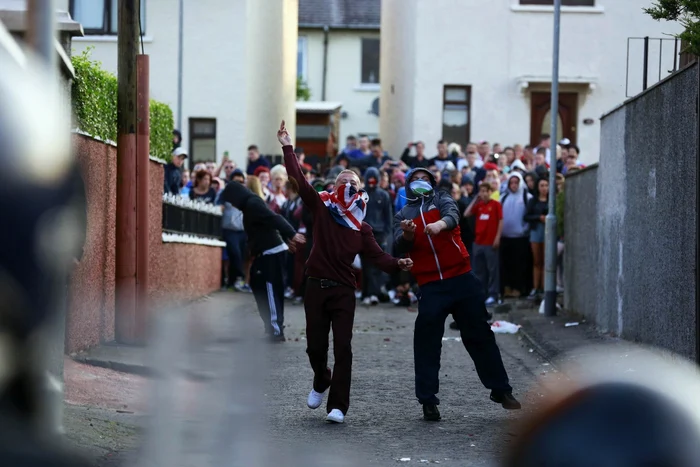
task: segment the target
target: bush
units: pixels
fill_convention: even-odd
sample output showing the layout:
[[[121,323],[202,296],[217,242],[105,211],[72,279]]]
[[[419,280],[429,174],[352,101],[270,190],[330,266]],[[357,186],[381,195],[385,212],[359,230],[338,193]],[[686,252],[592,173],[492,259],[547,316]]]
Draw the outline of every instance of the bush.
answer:
[[[303,81],[301,77],[297,77],[296,90],[297,101],[309,101],[311,97],[311,92],[307,84]]]
[[[76,126],[81,130],[95,137],[105,140],[117,141],[117,99],[118,91],[117,78],[101,68],[101,63],[94,61],[90,59],[90,48],[81,54],[73,57],[72,61],[76,75],[72,85],[72,101]],[[150,104],[150,151],[152,156],[163,159],[170,160],[172,148],[172,133],[174,126],[172,111],[168,105],[151,99]]]
[[[683,32],[675,36],[679,38],[687,45],[681,52],[690,53],[696,55],[700,55],[700,0],[658,0],[649,8],[643,10],[655,20],[678,21],[685,29]]]

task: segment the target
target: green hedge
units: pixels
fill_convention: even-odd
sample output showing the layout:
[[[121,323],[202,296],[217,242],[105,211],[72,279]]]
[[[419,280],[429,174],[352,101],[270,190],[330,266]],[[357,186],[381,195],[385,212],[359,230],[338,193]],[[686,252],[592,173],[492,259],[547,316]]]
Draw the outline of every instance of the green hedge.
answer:
[[[76,77],[72,85],[72,100],[74,112],[75,124],[81,130],[91,135],[104,140],[117,141],[117,97],[118,93],[117,78],[101,68],[101,63],[94,61],[90,59],[90,48],[81,54],[73,57],[72,62],[76,73]],[[168,105],[151,99],[150,106],[150,149],[151,155],[163,159],[170,160],[172,148],[172,133],[174,126],[173,112]]]

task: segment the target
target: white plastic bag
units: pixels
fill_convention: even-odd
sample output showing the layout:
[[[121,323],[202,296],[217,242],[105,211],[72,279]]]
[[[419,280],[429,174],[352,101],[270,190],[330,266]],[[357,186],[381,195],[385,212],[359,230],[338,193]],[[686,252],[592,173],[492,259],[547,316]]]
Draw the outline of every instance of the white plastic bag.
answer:
[[[506,333],[513,334],[517,333],[521,326],[505,321],[496,321],[491,324],[491,330],[495,333]]]

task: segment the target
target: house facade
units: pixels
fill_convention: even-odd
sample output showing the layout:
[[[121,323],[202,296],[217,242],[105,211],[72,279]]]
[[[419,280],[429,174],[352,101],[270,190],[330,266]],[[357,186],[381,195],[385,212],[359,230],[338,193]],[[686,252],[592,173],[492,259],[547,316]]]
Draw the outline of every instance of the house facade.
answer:
[[[311,101],[326,101],[342,103],[342,107],[339,125],[340,143],[341,148],[348,135],[366,134],[371,137],[379,136],[379,118],[378,113],[380,70],[380,22],[381,0],[355,0],[351,2],[340,0],[299,0],[299,28],[297,73],[311,91]]]
[[[245,165],[247,145],[257,144],[264,155],[280,153],[275,130],[283,117],[292,133],[295,127],[296,71],[298,16],[298,0],[183,0],[182,61],[182,92],[179,91],[179,53],[180,47],[179,0],[141,0],[141,21],[144,52],[150,56],[150,96],[170,105],[174,113],[176,126],[182,133],[184,147],[190,151],[190,164],[197,161],[220,160],[227,150],[231,159],[241,165]],[[117,0],[58,0],[58,8],[70,12],[71,17],[82,24],[86,35],[73,41],[74,55],[92,47],[91,57],[101,62],[104,69],[117,74]]]
[[[464,145],[468,141],[484,140],[506,146],[517,143],[537,145],[540,134],[550,132],[553,17],[553,0],[382,0],[380,132],[386,148],[393,154],[399,154],[409,141],[424,140],[431,150],[440,138]],[[666,76],[676,60],[673,40],[658,40],[681,30],[677,24],[655,22],[642,11],[651,4],[648,0],[563,0],[561,19],[559,125],[558,140],[566,137],[581,147],[581,160],[585,163],[597,162],[600,149],[600,116],[642,90],[644,63],[644,37],[650,37],[647,69],[649,86]]]

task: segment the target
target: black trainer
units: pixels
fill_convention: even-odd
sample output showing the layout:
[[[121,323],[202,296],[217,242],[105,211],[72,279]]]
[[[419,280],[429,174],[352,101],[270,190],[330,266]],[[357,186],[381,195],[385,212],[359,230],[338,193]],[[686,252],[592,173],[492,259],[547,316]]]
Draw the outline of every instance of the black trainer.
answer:
[[[503,408],[510,410],[517,410],[521,409],[521,405],[514,397],[510,392],[507,393],[492,391],[490,397],[491,400],[502,405]]]
[[[424,420],[429,421],[439,421],[441,418],[441,416],[437,405],[433,404],[423,404],[423,412]]]
[[[269,341],[276,343],[281,342],[285,342],[286,340],[284,334],[274,335],[270,334],[268,338],[271,340]]]

